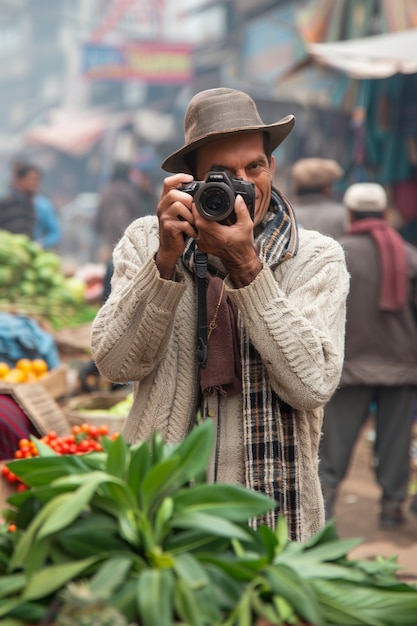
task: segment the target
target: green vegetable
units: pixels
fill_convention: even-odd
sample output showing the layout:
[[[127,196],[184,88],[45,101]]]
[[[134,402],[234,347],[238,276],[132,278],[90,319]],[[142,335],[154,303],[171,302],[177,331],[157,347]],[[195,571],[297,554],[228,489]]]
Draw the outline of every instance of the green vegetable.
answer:
[[[68,278],[62,273],[60,256],[50,251],[45,251],[37,243],[32,241],[26,235],[14,234],[7,231],[0,230],[0,310],[10,311],[12,309],[19,313],[31,315],[35,314],[43,317],[50,321],[56,329],[64,325],[71,325],[71,319],[76,316],[85,305],[85,291],[86,287],[73,277]],[[87,319],[82,319],[79,323],[92,320],[90,315]]]
[[[397,581],[395,559],[349,560],[349,553],[360,541],[338,539],[332,522],[306,543],[289,542],[286,521],[281,516],[275,530],[262,525],[254,531],[247,520],[265,514],[274,504],[268,497],[240,486],[206,483],[205,472],[213,443],[212,421],[202,421],[180,444],[164,444],[158,433],[151,441],[129,446],[120,438],[103,440],[104,452],[75,456],[59,456],[46,446],[39,446],[40,457],[11,461],[7,465],[31,488],[9,497],[9,507],[4,513],[7,520],[0,530],[0,622],[6,624],[15,618],[17,625],[40,622],[59,596],[67,602],[64,613],[56,616],[55,623],[64,623],[69,613],[87,608],[80,608],[80,592],[90,608],[100,606],[102,613],[145,626],[253,626],[260,617],[275,625],[297,624],[301,619],[317,626],[346,625],[389,626],[417,626],[417,587]],[[7,529],[9,521],[17,525],[17,532],[9,533]]]

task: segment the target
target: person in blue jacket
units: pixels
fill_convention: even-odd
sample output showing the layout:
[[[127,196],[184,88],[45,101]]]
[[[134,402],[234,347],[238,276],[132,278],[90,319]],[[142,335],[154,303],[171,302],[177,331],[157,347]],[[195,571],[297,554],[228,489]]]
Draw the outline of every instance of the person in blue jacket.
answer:
[[[39,243],[44,249],[48,249],[53,248],[61,242],[62,234],[59,219],[57,213],[53,204],[49,198],[41,194],[36,194],[34,198],[35,220],[33,239]]]

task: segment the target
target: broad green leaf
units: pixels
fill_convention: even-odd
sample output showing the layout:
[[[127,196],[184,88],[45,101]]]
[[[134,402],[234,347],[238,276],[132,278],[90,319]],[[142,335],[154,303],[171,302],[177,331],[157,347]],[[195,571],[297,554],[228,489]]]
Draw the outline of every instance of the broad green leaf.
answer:
[[[199,425],[194,427],[187,437],[181,441],[176,449],[175,454],[180,456],[182,460],[182,472],[178,479],[176,489],[190,481],[200,476],[207,468],[214,442],[214,432],[213,425],[211,420],[205,420]]]
[[[30,576],[33,572],[39,569],[44,566],[47,561],[50,549],[50,542],[49,538],[45,538],[42,540],[37,539],[33,544],[29,552],[25,561],[25,569],[26,575]]]
[[[305,561],[301,559],[293,560],[289,559],[285,561],[277,561],[277,563],[284,563],[296,572],[299,576],[305,580],[334,579],[343,579],[360,584],[365,584],[369,579],[365,572],[355,568],[350,568],[334,563],[329,563],[310,560]]]
[[[39,456],[43,457],[58,456],[58,453],[53,450],[50,446],[43,442],[38,438],[34,437],[36,436],[31,435],[30,438],[33,443],[35,443]]]
[[[111,605],[119,609],[130,623],[139,623],[138,609],[137,604],[137,595],[138,583],[136,577],[131,576],[125,581],[123,585],[115,590],[111,599]]]
[[[239,539],[246,541],[250,540],[250,533],[245,529],[227,520],[215,516],[200,512],[196,512],[184,511],[186,512],[175,513],[171,521],[172,527],[182,529],[192,528],[206,532],[212,536],[220,536]]]
[[[110,558],[105,562],[103,564],[90,580],[90,588],[98,597],[110,599],[115,589],[121,585],[123,585],[132,566],[133,556],[131,556]]]
[[[183,554],[176,556],[175,561],[174,568],[177,574],[178,578],[182,579],[190,589],[197,589],[209,584],[209,580],[204,568],[196,558],[191,554]]]
[[[354,539],[349,539],[329,541],[320,545],[308,549],[302,552],[302,558],[308,557],[317,561],[333,561],[347,557],[349,553],[361,543],[360,539],[352,538]]]
[[[141,493],[143,507],[145,511],[149,511],[152,506],[157,505],[165,497],[173,494],[180,488],[198,476],[206,469],[212,448],[213,434],[211,422],[207,421],[193,429],[187,437],[176,446],[172,448],[173,452],[166,458],[156,463],[153,458],[153,466],[144,478]]]
[[[205,568],[210,577],[212,588],[217,599],[218,605],[228,611],[237,605],[244,587],[244,583],[229,575],[222,569],[209,563],[205,563]]]
[[[172,570],[166,569],[146,569],[139,575],[137,600],[139,612],[139,621],[142,626],[172,626],[173,622],[173,600],[174,580]]]
[[[47,608],[42,603],[38,602],[28,602],[19,600],[18,605],[14,608],[12,613],[12,617],[19,620],[23,623],[23,626],[27,626],[33,624],[40,624],[45,617],[47,612]],[[4,620],[1,620],[1,626],[4,626]]]
[[[202,548],[209,550],[212,549],[214,554],[227,549],[229,545],[229,540],[226,538],[213,536],[203,530],[190,528],[185,530],[179,530],[174,533],[172,533],[165,539],[165,548],[174,554],[181,554],[185,552],[192,552]]]
[[[316,626],[325,626],[325,625],[318,601],[310,586],[304,582],[300,576],[298,575],[286,565],[274,566],[272,565],[265,568],[263,574],[268,581],[274,594],[280,595],[284,597],[294,609],[298,615]]]
[[[129,457],[129,449],[123,438],[119,436],[112,443],[108,450],[106,465],[106,472],[111,475],[124,479],[125,479],[125,475]]]
[[[122,508],[120,504],[109,497],[105,497],[95,493],[92,503],[93,509],[105,512],[116,519],[118,523],[119,532],[122,538],[130,544],[136,546],[140,546],[140,539],[138,535],[137,527],[134,513],[131,507]]]
[[[312,580],[310,584],[317,596],[323,608],[325,618],[331,623],[352,624],[372,626],[414,626],[417,622],[417,588],[400,584],[395,585],[391,587],[383,586],[379,589],[377,586],[359,585],[342,580],[337,581],[323,580]]]
[[[206,617],[202,611],[195,593],[193,589],[189,587],[183,579],[178,579],[175,583],[175,607],[178,614],[182,621],[191,626],[204,626],[208,623]]]
[[[267,556],[269,562],[271,562],[275,554],[278,544],[278,540],[276,535],[274,531],[269,527],[262,523],[258,528],[257,533],[260,538],[262,542],[262,546]]]
[[[79,561],[46,567],[32,575],[29,580],[22,596],[23,600],[34,600],[45,597],[56,591],[62,587],[68,582],[77,578],[84,571],[99,560],[95,557],[90,558]]]
[[[1,576],[0,587],[0,598],[5,598],[10,595],[14,594],[19,591],[23,589],[26,583],[26,578],[24,574],[18,573],[17,574],[7,575]]]
[[[251,605],[253,610],[257,617],[262,618],[266,620],[271,624],[279,624],[279,619],[274,602],[264,601],[257,589],[254,589],[251,594]]]
[[[278,541],[278,545],[280,550],[284,549],[287,544],[289,540],[288,535],[288,525],[285,516],[279,515],[276,525],[275,532]]]
[[[222,554],[214,555],[205,552],[198,555],[199,560],[206,565],[210,564],[218,569],[223,571],[234,580],[249,582],[254,578],[265,564],[262,560],[260,561],[236,559],[228,555]]]
[[[99,530],[95,534],[89,533],[84,536],[80,533],[67,535],[64,530],[58,533],[54,542],[61,546],[65,552],[73,559],[85,558],[91,556],[102,554],[111,551],[126,551],[130,547],[118,536],[108,534]]]
[[[154,527],[154,539],[157,544],[162,544],[165,538],[171,531],[170,522],[174,509],[174,503],[172,497],[166,497],[162,502],[157,511],[155,516]]]
[[[23,566],[34,543],[39,529],[42,525],[60,504],[61,499],[66,499],[68,494],[62,494],[46,504],[38,513],[24,533],[20,537],[14,552],[10,560],[9,567],[9,571],[13,571],[16,567]]]
[[[281,596],[274,595],[272,599],[274,606],[279,617],[282,623],[292,623],[297,624],[299,621],[293,608],[287,601],[286,599]]]
[[[119,504],[122,505],[129,501],[130,494],[124,483],[115,477],[103,472],[93,472],[83,476],[83,483],[76,491],[66,494],[60,498],[59,506],[57,505],[49,517],[43,524],[39,532],[40,538],[56,532],[66,527],[77,518],[90,502],[94,495],[98,487],[102,484],[113,483],[120,488],[118,492],[120,495]],[[124,498],[125,502],[121,502]]]
[[[0,599],[0,617],[4,617],[2,616],[9,614],[17,607],[18,607],[21,602],[20,598],[13,598],[9,599]]]
[[[132,446],[131,450],[130,465],[129,463],[127,482],[134,495],[139,498],[140,488],[144,478],[151,466],[151,460],[149,446],[147,442],[143,442],[137,447]]]
[[[229,485],[217,483],[213,484],[209,483],[189,487],[180,491],[173,496],[176,510],[179,512],[183,510],[192,511],[200,511],[219,516],[230,521],[245,522],[250,518],[261,515],[272,509],[274,505],[273,501],[263,494],[255,491],[249,490],[242,486],[236,485]]]
[[[21,478],[26,485],[30,486],[48,486],[55,480],[60,477],[82,472],[86,473],[90,466],[84,459],[89,455],[55,455],[44,457],[36,457],[25,459],[18,459],[10,462],[10,466],[13,472]]]
[[[153,505],[155,505],[162,499],[170,494],[175,478],[175,473],[182,462],[179,456],[173,456],[158,463],[151,468],[146,475],[143,480],[140,494],[143,510],[148,513]]]
[[[156,465],[161,462],[164,458],[164,454],[165,450],[164,449],[165,445],[162,437],[159,432],[154,432],[151,442],[151,449],[152,465]]]

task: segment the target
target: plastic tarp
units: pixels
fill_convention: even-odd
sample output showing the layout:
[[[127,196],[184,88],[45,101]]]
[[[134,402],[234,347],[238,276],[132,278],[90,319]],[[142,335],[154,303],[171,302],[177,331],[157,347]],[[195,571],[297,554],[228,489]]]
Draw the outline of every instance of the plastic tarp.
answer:
[[[307,45],[308,52],[316,62],[338,70],[354,78],[362,79],[367,78],[371,79],[386,78],[398,74],[412,74],[417,73],[417,28],[407,30],[349,40],[327,43],[312,43]]]

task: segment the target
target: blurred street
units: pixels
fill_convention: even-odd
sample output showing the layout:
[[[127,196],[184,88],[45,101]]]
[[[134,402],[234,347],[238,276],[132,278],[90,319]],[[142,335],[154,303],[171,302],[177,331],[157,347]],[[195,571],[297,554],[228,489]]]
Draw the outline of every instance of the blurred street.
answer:
[[[408,582],[417,583],[417,516],[406,510],[407,520],[405,524],[395,529],[380,529],[378,523],[380,490],[375,480],[371,465],[372,461],[372,445],[367,436],[369,424],[364,429],[356,446],[349,473],[343,484],[335,507],[336,515],[336,528],[340,538],[348,538],[359,537],[364,539],[363,543],[351,553],[351,558],[374,558],[378,556],[389,557],[398,556],[398,563],[404,568],[399,571],[399,577]]]

